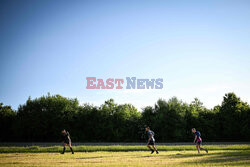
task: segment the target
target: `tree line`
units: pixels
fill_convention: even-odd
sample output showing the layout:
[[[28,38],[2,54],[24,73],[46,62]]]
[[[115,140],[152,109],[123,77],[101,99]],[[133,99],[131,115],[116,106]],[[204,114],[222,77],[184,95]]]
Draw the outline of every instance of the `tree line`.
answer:
[[[29,98],[25,104],[19,106],[16,112],[9,106],[5,106],[0,102],[0,141],[31,142],[60,142],[61,136],[60,132],[63,128],[69,131],[74,142],[143,142],[146,140],[145,131],[145,126],[149,126],[155,131],[155,137],[158,142],[179,142],[192,141],[193,137],[191,132],[191,128],[196,127],[201,133],[204,141],[250,141],[250,105],[243,101],[233,93],[226,93],[221,104],[211,109],[204,107],[201,101],[196,98],[189,104],[183,102],[175,97],[172,98],[167,101],[163,99],[159,99],[154,106],[146,106],[140,113],[132,104],[116,104],[113,99],[109,99],[99,106],[96,106],[88,104],[80,105],[78,100],[64,97],[59,95],[48,95],[33,99]]]

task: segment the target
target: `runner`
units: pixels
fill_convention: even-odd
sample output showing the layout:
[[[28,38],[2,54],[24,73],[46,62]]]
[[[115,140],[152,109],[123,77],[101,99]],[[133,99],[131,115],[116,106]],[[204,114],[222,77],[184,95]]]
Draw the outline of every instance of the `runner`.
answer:
[[[192,132],[193,132],[195,136],[194,141],[195,144],[196,142],[196,147],[198,151],[199,154],[200,152],[200,150],[205,150],[208,154],[208,149],[201,147],[202,141],[200,132],[195,129],[196,128],[192,128]]]
[[[148,127],[146,128],[145,129],[147,133],[148,138],[147,147],[152,151],[151,154],[155,153],[154,152],[155,150],[157,155],[159,153],[155,146],[154,132],[149,129],[151,128]],[[153,149],[151,147],[152,145]]]
[[[71,146],[71,141],[69,132],[67,132],[64,128],[62,131],[63,138],[63,142],[64,146],[63,151],[61,154],[64,154],[67,144],[68,145],[73,155],[74,153],[74,152]]]

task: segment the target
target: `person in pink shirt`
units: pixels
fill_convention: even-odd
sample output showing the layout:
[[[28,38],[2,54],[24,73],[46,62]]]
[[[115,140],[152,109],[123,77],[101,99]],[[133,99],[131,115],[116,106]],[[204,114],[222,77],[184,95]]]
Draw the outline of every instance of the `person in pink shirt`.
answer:
[[[200,150],[205,150],[208,154],[208,149],[207,149],[203,147],[201,147],[201,145],[202,141],[200,132],[198,131],[194,128],[192,128],[192,132],[193,132],[195,136],[194,141],[195,144],[196,142],[196,147],[198,151],[199,154],[200,152]]]

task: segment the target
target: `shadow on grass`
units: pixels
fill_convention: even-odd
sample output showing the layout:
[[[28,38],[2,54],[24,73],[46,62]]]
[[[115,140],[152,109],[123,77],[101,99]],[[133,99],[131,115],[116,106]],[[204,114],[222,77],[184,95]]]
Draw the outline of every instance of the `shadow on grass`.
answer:
[[[145,156],[136,156],[139,157],[152,157],[152,155],[147,155]]]
[[[96,157],[87,157],[75,158],[78,159],[94,159],[107,158],[104,156],[98,156]]]
[[[250,151],[248,150],[240,150],[242,151],[224,152],[215,153],[203,154],[185,154],[171,155],[168,157],[173,158],[180,158],[199,157],[204,157],[200,159],[195,159],[194,161],[184,162],[186,164],[192,165],[199,163],[211,163],[226,164],[231,163],[236,166],[244,165],[248,164],[250,167]]]

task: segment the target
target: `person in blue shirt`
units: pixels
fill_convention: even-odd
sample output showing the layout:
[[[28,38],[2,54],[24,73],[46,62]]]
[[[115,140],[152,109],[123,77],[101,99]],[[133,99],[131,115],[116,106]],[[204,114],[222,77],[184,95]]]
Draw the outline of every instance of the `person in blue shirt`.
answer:
[[[195,137],[193,142],[196,143],[196,147],[198,151],[199,154],[200,152],[200,150],[205,150],[208,154],[208,149],[201,147],[201,145],[202,141],[200,132],[195,129],[196,128],[192,128],[192,132],[194,133]]]
[[[151,150],[151,154],[155,153],[153,152],[156,151],[157,155],[159,153],[156,147],[155,146],[154,132],[152,130],[151,131],[149,127],[146,127],[145,130],[147,134],[148,138],[147,147]],[[153,149],[151,147],[152,145]]]

